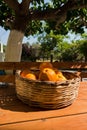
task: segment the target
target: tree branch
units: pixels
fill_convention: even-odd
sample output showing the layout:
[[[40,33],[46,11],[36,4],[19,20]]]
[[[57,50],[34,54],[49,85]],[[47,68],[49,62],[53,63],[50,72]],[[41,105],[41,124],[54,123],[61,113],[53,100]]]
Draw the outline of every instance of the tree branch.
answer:
[[[8,4],[9,7],[13,9],[16,13],[17,14],[22,15],[22,17],[26,16],[27,20],[48,20],[57,21],[57,26],[61,23],[65,21],[67,16],[67,12],[70,10],[85,8],[87,8],[87,4],[86,0],[68,0],[68,2],[67,2],[59,8],[53,9],[52,8],[45,10],[40,11],[42,10],[29,10],[30,2],[33,0],[22,0],[21,4],[19,4],[17,0],[4,0],[4,2]]]
[[[38,11],[34,10],[36,11],[32,11],[30,12],[31,16],[31,20],[50,20],[57,21],[57,26],[61,23],[65,21],[67,16],[67,12],[70,10],[78,9],[85,8],[87,7],[87,3],[84,2],[84,0],[81,0],[78,4],[78,0],[69,0],[68,2],[59,8],[55,9],[50,9],[42,11],[36,10]]]
[[[29,7],[31,0],[22,0],[22,2],[20,6],[21,10],[20,9],[21,13],[22,14],[23,14],[27,15],[29,11]]]
[[[56,27],[61,23],[65,21],[67,16],[67,12],[70,10],[80,9],[83,8],[87,8],[87,3],[84,2],[84,0],[82,0],[78,2],[78,0],[69,0],[64,6],[60,8],[60,10],[57,14],[58,17],[55,19],[57,19],[57,23]]]

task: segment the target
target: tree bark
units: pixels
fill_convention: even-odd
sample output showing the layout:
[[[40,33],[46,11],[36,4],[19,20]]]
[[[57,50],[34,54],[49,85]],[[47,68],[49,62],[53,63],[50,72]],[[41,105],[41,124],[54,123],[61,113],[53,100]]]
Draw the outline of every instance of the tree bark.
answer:
[[[24,35],[24,33],[16,30],[11,30],[8,40],[6,50],[5,57],[5,61],[8,62],[20,62],[21,58],[22,48],[22,42]]]

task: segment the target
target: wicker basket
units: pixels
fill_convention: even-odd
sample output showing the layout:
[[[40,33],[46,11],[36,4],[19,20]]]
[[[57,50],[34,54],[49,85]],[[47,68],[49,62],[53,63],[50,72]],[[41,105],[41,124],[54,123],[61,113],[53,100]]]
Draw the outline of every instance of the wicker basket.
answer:
[[[63,72],[64,76],[67,76],[65,77],[69,79],[68,80],[59,82],[40,81],[28,80],[30,79],[23,78],[20,76],[20,72],[17,72],[16,79],[16,91],[18,98],[31,107],[36,107],[48,109],[56,109],[65,107],[73,103],[73,102],[76,98],[78,94],[79,85],[80,81],[80,78],[74,74],[69,72]]]

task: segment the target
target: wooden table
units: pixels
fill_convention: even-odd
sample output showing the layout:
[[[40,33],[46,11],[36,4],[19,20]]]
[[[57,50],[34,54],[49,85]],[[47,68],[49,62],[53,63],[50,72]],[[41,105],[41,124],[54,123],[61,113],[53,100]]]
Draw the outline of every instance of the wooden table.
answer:
[[[38,110],[30,108],[19,100],[17,98],[15,92],[15,87],[13,86],[5,87],[1,88],[0,86],[0,130],[78,130],[87,130],[87,82],[81,82],[79,90],[79,94],[77,98],[73,103],[73,104],[65,108],[56,110],[47,110],[49,111]]]

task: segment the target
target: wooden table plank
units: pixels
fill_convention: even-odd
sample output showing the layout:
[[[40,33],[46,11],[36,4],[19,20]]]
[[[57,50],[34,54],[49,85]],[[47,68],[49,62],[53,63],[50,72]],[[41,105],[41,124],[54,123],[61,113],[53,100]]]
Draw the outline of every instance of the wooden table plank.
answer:
[[[20,130],[18,129],[23,130],[77,130],[75,129],[82,130],[87,130],[87,114],[84,115],[83,113],[82,115],[78,115],[66,117],[56,118],[44,119],[46,120],[41,119],[32,121],[21,122],[12,124],[8,124],[3,126],[0,126],[0,130]]]
[[[10,92],[10,98],[13,99],[9,104],[9,102],[4,104],[0,104],[0,130],[10,130],[8,129],[15,130],[21,129],[37,130],[67,130],[73,130],[78,128],[80,130],[86,130],[87,128],[87,82],[82,82],[80,86],[78,98],[75,100],[73,104],[65,108],[56,110],[52,110],[46,111],[33,109],[28,107],[28,106],[24,104],[19,100],[17,98],[15,94],[15,90],[14,92],[12,87],[12,95],[11,92],[11,86],[10,89],[9,88],[8,93],[4,93],[5,87],[0,94],[1,97],[0,98],[3,98],[3,92],[5,97],[7,97],[9,94]],[[8,89],[7,87],[6,89]],[[1,94],[2,92],[2,96]]]

